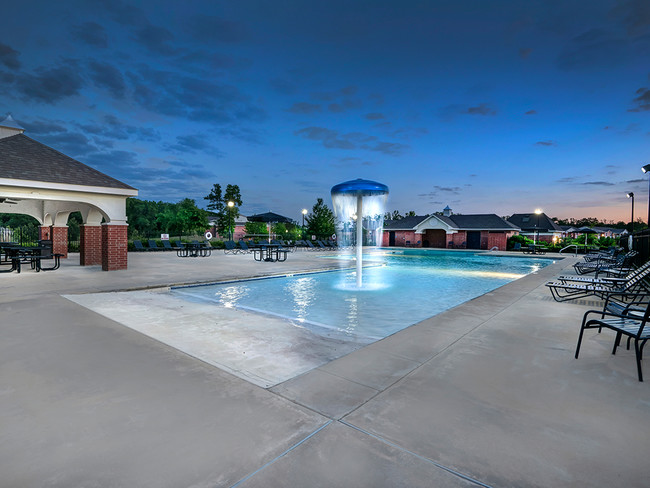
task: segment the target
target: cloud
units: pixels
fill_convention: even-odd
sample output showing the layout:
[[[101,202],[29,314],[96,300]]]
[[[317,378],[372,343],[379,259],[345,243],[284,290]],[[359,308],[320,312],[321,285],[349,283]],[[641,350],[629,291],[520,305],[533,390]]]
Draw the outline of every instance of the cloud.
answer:
[[[18,58],[19,52],[15,50],[6,44],[0,43],[0,63],[10,69],[16,70],[20,68],[21,64]]]
[[[285,95],[290,95],[294,94],[299,90],[296,84],[286,80],[278,78],[273,78],[269,83],[272,88],[278,93]]]
[[[149,24],[142,28],[137,30],[135,34],[135,40],[143,45],[150,51],[154,53],[166,56],[174,54],[177,51],[169,45],[169,42],[174,40],[174,35],[167,29]]]
[[[627,59],[629,50],[627,41],[616,37],[604,30],[600,29],[592,29],[573,38],[570,43],[566,46],[557,58],[557,65],[561,70],[588,69],[594,67],[603,67],[620,64]]]
[[[442,119],[448,121],[452,120],[455,116],[460,115],[492,116],[496,115],[497,111],[488,103],[481,103],[475,106],[470,106],[455,104],[448,105],[441,108],[439,114]]]
[[[16,77],[16,86],[23,95],[25,99],[39,101],[52,104],[70,96],[78,95],[80,90],[83,86],[83,81],[80,75],[76,63],[70,62],[69,64],[48,68],[41,67],[36,69],[36,74],[24,74]]]
[[[112,95],[119,99],[123,99],[126,92],[126,85],[121,72],[113,66],[107,63],[92,61],[89,63],[90,69],[89,77],[94,81],[96,86],[107,89]]]
[[[205,43],[220,42],[234,43],[244,40],[248,37],[246,30],[243,24],[223,19],[215,16],[197,15],[190,20],[189,27],[190,34],[198,40]]]
[[[525,112],[525,115],[533,115],[537,114],[537,111],[535,110],[527,110],[529,111]]]
[[[598,181],[594,181],[592,182],[587,182],[581,183],[582,185],[589,186],[615,186],[615,184],[610,182]]]
[[[640,36],[647,32],[650,25],[650,6],[646,0],[628,0],[624,2],[619,2],[612,10],[612,15],[620,17],[622,23],[626,29],[629,36]]]
[[[294,135],[308,139],[322,142],[323,146],[327,148],[346,149],[359,149],[376,152],[380,152],[387,155],[396,156],[401,154],[410,147],[404,144],[381,141],[377,141],[377,137],[357,132],[341,134],[337,131],[321,127],[308,127],[294,132]]]
[[[631,184],[642,183],[646,183],[647,181],[647,179],[643,178],[637,178],[639,179],[626,180],[625,184],[626,183]]]
[[[141,9],[131,4],[127,4],[120,0],[101,0],[101,2],[109,13],[114,21],[121,25],[136,26],[142,26],[147,24],[148,22],[145,15]]]
[[[547,141],[539,141],[534,144],[540,146],[544,146],[548,147],[551,146],[555,146],[558,144],[554,141],[550,140],[545,140]]]
[[[76,39],[80,40],[91,46],[101,48],[108,48],[108,39],[107,34],[103,26],[95,22],[86,22],[77,26],[73,26],[71,30],[73,35]]]
[[[558,183],[566,183],[566,184],[570,183],[574,183],[579,178],[575,177],[565,177],[557,180],[555,181]]]
[[[519,50],[519,56],[523,59],[527,59],[533,50],[530,48],[522,48],[520,49]]]
[[[378,120],[385,119],[385,116],[381,113],[369,113],[365,115],[365,118],[369,120]]]
[[[178,136],[177,135],[175,144],[169,144],[164,147],[169,150],[185,153],[194,153],[201,152],[218,157],[222,157],[223,153],[219,151],[209,142],[209,138],[207,136],[200,134],[188,134],[190,135]]]
[[[149,110],[166,115],[182,117],[197,121],[203,121],[217,124],[234,123],[244,121],[260,121],[266,119],[266,114],[264,110],[252,104],[249,97],[241,93],[237,87],[170,71],[156,70],[143,65],[137,72],[127,72],[127,77],[133,85],[133,97],[136,103]]]
[[[76,125],[88,134],[114,140],[125,140],[132,139],[141,141],[158,142],[161,138],[160,134],[152,128],[125,124],[115,116],[110,114],[104,116],[100,123],[92,124],[78,124]],[[98,143],[102,142],[95,138]]]
[[[482,103],[477,106],[467,108],[466,113],[470,115],[492,116],[496,115],[497,111],[488,105],[490,104]]]
[[[289,108],[286,111],[297,114],[310,114],[322,111],[321,110],[321,105],[304,102],[296,102]]]
[[[637,107],[633,109],[629,109],[628,111],[633,112],[637,112],[646,111],[650,110],[650,89],[645,87],[637,89],[636,94],[637,96],[632,101],[637,104]]]

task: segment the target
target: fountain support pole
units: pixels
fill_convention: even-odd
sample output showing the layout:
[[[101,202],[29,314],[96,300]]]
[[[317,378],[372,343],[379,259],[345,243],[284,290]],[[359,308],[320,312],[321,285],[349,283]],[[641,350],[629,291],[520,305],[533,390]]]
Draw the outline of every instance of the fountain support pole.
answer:
[[[356,222],[357,222],[356,235],[356,284],[357,288],[362,288],[362,264],[363,242],[363,225],[362,212],[363,208],[362,201],[362,195],[357,195],[357,208],[356,212],[357,217]]]
[[[381,198],[384,202],[389,191],[387,186],[373,181],[357,179],[335,185],[331,190],[332,199],[334,204],[335,215],[342,221],[349,222],[354,218],[350,209],[354,203],[353,197],[356,197],[356,288],[361,289],[362,285],[363,245],[363,197]],[[371,203],[369,206],[370,210],[377,212],[376,206]],[[345,199],[345,206],[340,199]],[[379,218],[381,218],[381,211],[379,211]]]

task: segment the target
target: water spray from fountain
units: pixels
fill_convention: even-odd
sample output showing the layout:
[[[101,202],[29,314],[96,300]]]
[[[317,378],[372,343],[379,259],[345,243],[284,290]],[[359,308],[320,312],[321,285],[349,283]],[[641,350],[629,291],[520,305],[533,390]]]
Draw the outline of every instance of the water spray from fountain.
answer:
[[[356,252],[356,288],[362,288],[362,277],[364,230],[366,230],[366,244],[371,245],[381,245],[384,208],[388,193],[388,187],[380,183],[361,179],[357,179],[335,185],[331,190],[332,200],[336,219],[337,237],[339,244],[343,246],[355,246]]]

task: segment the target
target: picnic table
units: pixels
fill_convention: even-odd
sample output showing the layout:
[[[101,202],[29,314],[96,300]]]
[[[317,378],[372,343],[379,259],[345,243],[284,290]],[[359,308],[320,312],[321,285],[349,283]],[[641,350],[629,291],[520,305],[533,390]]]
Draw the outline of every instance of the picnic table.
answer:
[[[282,246],[278,244],[262,244],[251,248],[253,256],[256,261],[273,262],[286,261],[288,250],[281,249]]]
[[[15,271],[21,273],[21,265],[29,263],[32,269],[37,272],[55,270],[60,267],[60,258],[64,255],[60,254],[53,254],[51,246],[24,246],[14,243],[0,243],[0,252],[3,256],[0,260],[0,264],[10,264],[10,268],[0,270],[0,273],[6,273]],[[54,259],[54,264],[49,267],[42,267],[42,259]]]

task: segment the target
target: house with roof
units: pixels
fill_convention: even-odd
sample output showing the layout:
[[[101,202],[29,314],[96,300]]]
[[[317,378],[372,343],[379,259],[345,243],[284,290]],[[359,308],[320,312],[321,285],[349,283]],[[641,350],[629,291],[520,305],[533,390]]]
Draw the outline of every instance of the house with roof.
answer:
[[[80,228],[80,265],[101,265],[104,271],[127,269],[127,232],[126,199],[138,195],[138,190],[57,151],[25,135],[25,130],[9,115],[0,125],[0,213],[28,214],[39,222],[39,239],[52,241],[53,252],[68,255],[68,217],[72,212],[80,211],[84,223]]]
[[[554,242],[566,235],[566,231],[549,217],[544,212],[539,213],[518,213],[506,218],[508,222],[521,229],[520,234],[534,241]]]
[[[389,220],[384,222],[383,241],[382,246],[432,247],[437,248],[497,249],[505,251],[508,238],[519,233],[519,228],[503,219],[495,214],[482,214],[454,215],[448,205],[441,214],[435,214],[407,217],[397,220]]]

